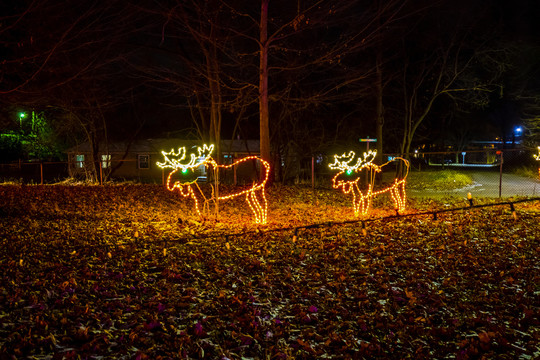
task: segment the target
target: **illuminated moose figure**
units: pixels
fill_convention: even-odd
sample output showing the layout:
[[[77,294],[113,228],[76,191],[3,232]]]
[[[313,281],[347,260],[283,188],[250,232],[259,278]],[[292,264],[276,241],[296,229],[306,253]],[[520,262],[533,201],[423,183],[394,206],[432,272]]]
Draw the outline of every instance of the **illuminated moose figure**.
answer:
[[[345,194],[351,193],[353,197],[353,204],[355,216],[366,215],[370,208],[373,197],[389,191],[394,202],[396,210],[400,212],[404,211],[406,206],[406,199],[405,186],[409,168],[409,162],[405,159],[398,157],[380,166],[372,163],[376,155],[376,151],[369,151],[365,153],[363,159],[358,157],[355,161],[355,152],[351,150],[347,155],[345,152],[342,156],[334,155],[335,162],[328,166],[334,170],[341,170],[332,179],[332,186],[336,189],[341,188]],[[374,186],[375,174],[381,172],[382,168],[394,162],[402,162],[406,169],[403,177],[395,178],[393,183],[389,186],[375,191]],[[362,169],[368,171],[368,180],[367,189],[365,193],[361,191],[358,183],[363,175]]]
[[[195,210],[200,217],[201,213],[199,206],[202,199],[206,199],[202,191],[197,183],[197,176],[193,179],[184,181],[177,180],[173,182],[173,175],[179,171],[183,174],[191,173],[203,164],[208,170],[231,169],[235,166],[252,161],[257,161],[260,163],[263,176],[262,180],[254,183],[251,187],[235,193],[223,195],[216,198],[213,197],[209,200],[225,200],[244,195],[249,206],[255,215],[255,223],[266,224],[267,220],[267,200],[265,194],[265,185],[269,177],[270,165],[264,160],[254,156],[245,157],[229,165],[218,165],[210,155],[214,149],[214,145],[207,146],[205,143],[202,148],[198,146],[197,155],[191,152],[189,162],[184,162],[186,155],[186,151],[185,147],[180,148],[176,154],[173,149],[169,153],[162,151],[165,161],[161,163],[156,164],[162,168],[169,168],[173,169],[169,174],[167,180],[167,189],[171,191],[178,189],[181,195],[185,197],[193,198]]]

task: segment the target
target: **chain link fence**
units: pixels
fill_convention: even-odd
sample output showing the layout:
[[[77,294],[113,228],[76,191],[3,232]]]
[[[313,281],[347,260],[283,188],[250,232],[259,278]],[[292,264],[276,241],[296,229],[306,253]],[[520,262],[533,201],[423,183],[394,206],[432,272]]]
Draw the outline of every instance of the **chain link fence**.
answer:
[[[532,197],[540,195],[539,161],[535,161],[532,152],[522,149],[513,149],[501,150],[492,149],[487,150],[454,152],[418,152],[409,155],[410,167],[407,182],[407,195],[413,197],[439,198],[451,196],[465,196],[469,193],[476,197],[504,198],[517,196]],[[0,165],[0,183],[37,184],[48,184],[90,182],[103,184],[109,182],[127,182],[158,184],[164,184],[168,171],[158,167],[153,159],[133,160],[117,160],[108,158],[103,161],[93,162],[86,161],[58,162],[21,161]],[[276,181],[284,183],[317,188],[330,188],[332,178],[338,171],[330,169],[328,165],[334,161],[333,155],[319,155],[315,156],[282,158],[280,166],[273,169]],[[396,167],[389,166],[376,181],[380,183],[391,183],[395,175]],[[391,161],[398,155],[394,154],[385,154],[382,161]],[[233,178],[239,184],[243,181],[240,176]],[[232,183],[232,179],[222,178],[226,183]]]
[[[523,149],[515,149],[497,150],[493,149],[489,151],[467,151],[448,153],[438,153],[412,154],[411,161],[413,168],[410,175],[409,192],[411,196],[438,197],[455,195],[460,196],[466,196],[469,192],[476,197],[504,198],[520,196],[532,197],[540,195],[540,182],[538,170],[540,162],[535,161],[531,152]]]
[[[139,169],[137,160],[124,160],[112,161],[108,160],[94,163],[86,161],[60,162],[32,161],[28,162],[22,161],[0,164],[0,183],[37,184],[55,184],[67,182],[76,183],[82,182],[93,183],[119,182],[126,181],[144,183],[163,183],[161,169],[150,172],[145,169]]]
[[[414,197],[439,198],[456,196],[465,197],[470,193],[475,197],[503,198],[520,196],[533,197],[540,195],[540,161],[535,161],[532,151],[524,149],[508,149],[502,150],[491,149],[455,152],[417,152],[409,154],[410,165],[407,181],[407,195]],[[331,187],[331,180],[337,171],[331,170],[327,165],[334,161],[333,155],[321,155],[313,157],[307,157],[289,160],[289,164],[294,163],[296,167],[291,166],[281,175],[285,182],[309,186],[326,188]],[[392,183],[395,177],[397,169],[389,165],[377,182]],[[390,161],[396,158],[398,154],[383,154],[383,162]],[[365,182],[362,178],[360,183]]]

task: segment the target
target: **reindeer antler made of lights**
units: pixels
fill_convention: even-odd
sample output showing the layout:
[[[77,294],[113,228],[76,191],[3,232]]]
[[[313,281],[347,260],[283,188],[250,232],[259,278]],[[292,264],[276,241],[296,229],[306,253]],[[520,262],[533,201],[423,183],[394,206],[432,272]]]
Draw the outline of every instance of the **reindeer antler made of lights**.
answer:
[[[538,146],[538,154],[533,154],[533,157],[536,159],[534,160],[540,161],[540,146]]]
[[[189,168],[194,168],[199,166],[205,162],[210,158],[210,155],[213,151],[214,145],[207,146],[205,143],[202,148],[198,146],[197,153],[198,151],[198,156],[193,153],[190,154],[190,159],[189,163],[182,163],[186,157],[186,148],[184,147],[179,148],[177,154],[173,149],[169,152],[161,151],[165,159],[164,163],[157,162],[157,165],[162,168],[166,168],[179,169],[185,170]],[[203,158],[202,162],[197,160]]]
[[[359,157],[354,165],[349,165],[354,159],[356,155],[354,151],[350,151],[348,154],[344,153],[341,155],[334,155],[335,162],[333,164],[329,164],[329,167],[334,170],[339,170],[343,171],[350,172],[354,171],[363,167],[371,165],[376,156],[377,151],[370,151],[363,153],[363,158]]]
[[[157,161],[157,165],[162,168],[167,168],[176,169],[183,166],[181,163],[185,158],[186,156],[186,151],[185,147],[182,147],[178,149],[178,153],[175,153],[174,149],[173,149],[169,152],[162,151],[165,161],[162,163]]]

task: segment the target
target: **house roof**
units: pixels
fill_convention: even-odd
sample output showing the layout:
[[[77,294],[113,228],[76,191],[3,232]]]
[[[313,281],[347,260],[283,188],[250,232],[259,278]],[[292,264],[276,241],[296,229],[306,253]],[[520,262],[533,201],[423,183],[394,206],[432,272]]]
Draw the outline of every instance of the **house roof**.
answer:
[[[159,153],[163,150],[168,151],[172,149],[177,149],[184,146],[188,149],[202,145],[201,141],[196,140],[173,139],[169,138],[159,139],[152,139],[138,140],[130,144],[127,142],[112,142],[105,146],[105,144],[100,144],[100,153],[125,153],[128,148],[130,153]],[[260,150],[259,140],[221,140],[221,149],[222,153],[242,153],[259,154]],[[91,151],[89,142],[85,142],[67,150],[68,153],[73,153],[82,152],[87,153]]]

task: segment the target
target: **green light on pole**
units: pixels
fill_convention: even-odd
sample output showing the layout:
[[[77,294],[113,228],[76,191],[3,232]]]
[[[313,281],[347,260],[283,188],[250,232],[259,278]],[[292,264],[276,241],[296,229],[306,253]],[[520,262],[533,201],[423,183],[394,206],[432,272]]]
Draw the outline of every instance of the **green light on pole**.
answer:
[[[19,115],[20,123],[20,127],[22,130],[22,120],[26,115],[24,112],[20,112]]]

